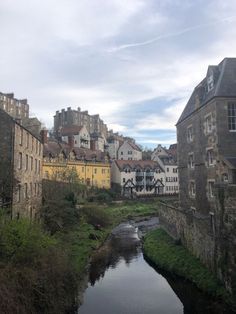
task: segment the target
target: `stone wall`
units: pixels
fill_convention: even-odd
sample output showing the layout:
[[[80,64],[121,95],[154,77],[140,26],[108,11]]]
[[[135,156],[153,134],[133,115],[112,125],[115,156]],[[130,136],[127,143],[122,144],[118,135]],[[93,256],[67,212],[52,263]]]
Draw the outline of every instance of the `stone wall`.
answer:
[[[160,214],[160,222],[163,228],[175,239],[179,239],[184,246],[192,253],[200,259],[210,270],[214,272],[217,276],[224,284],[228,291],[236,297],[236,186],[230,185],[226,186],[218,186],[216,189],[216,193],[215,204],[216,208],[215,215],[203,215],[196,212],[189,211],[185,211],[165,203],[161,203]]]

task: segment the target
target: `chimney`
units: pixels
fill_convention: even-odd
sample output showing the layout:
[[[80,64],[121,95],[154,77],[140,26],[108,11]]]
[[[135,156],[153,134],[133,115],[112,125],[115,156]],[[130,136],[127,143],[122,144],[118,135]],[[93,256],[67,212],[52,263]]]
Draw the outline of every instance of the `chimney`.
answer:
[[[74,148],[74,136],[73,135],[69,135],[68,138],[68,143],[71,149]]]
[[[40,135],[42,144],[46,144],[48,139],[47,134],[48,133],[47,129],[43,129],[40,131]]]
[[[22,119],[17,117],[16,119],[15,117],[15,121],[19,124],[22,125]]]
[[[95,140],[91,140],[90,143],[90,149],[94,151],[95,149],[96,151],[96,141]]]

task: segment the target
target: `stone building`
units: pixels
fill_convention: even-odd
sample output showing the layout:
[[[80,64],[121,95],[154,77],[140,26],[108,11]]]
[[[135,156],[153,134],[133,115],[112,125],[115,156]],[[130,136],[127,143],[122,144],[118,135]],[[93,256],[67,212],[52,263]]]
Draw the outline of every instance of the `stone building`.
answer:
[[[132,142],[126,141],[122,144],[121,144],[118,150],[117,154],[118,156],[118,160],[142,160],[142,152],[140,148],[134,143]]]
[[[29,105],[27,99],[23,99],[19,100],[14,97],[14,93],[1,93],[0,91],[0,109],[1,109],[8,113],[9,115],[15,119],[22,125],[27,129],[34,135],[37,137],[41,136],[40,135],[41,127],[41,122],[35,117],[29,117]]]
[[[40,209],[42,197],[41,189],[42,177],[42,146],[41,141],[4,111],[0,109],[0,150],[1,154],[0,169],[0,199],[1,206],[8,209],[12,218],[27,217],[32,219],[37,218]]]
[[[236,58],[226,58],[218,66],[209,66],[206,77],[202,81],[194,90],[177,124],[178,150],[179,175],[180,179],[180,197],[181,207],[186,210],[192,208],[193,211],[200,212],[204,215],[214,214],[215,210],[215,186],[219,184],[236,184],[236,170],[235,166],[236,158],[236,76]]]
[[[21,100],[15,98],[13,93],[1,93],[0,91],[0,109],[4,110],[5,111],[11,116],[16,119],[22,119],[29,118],[29,105],[26,98]]]
[[[159,144],[156,149],[155,148],[151,156],[151,159],[158,162],[164,171],[165,175],[165,179],[164,193],[167,194],[177,194],[179,191],[179,187],[178,168],[176,156],[176,148],[178,148],[174,145],[171,145],[169,149],[168,150]]]
[[[61,112],[57,111],[54,117],[54,132],[57,139],[60,135],[60,129],[64,127],[81,126],[85,126],[89,133],[99,133],[106,137],[107,138],[108,131],[107,126],[103,121],[98,114],[94,115],[90,115],[87,111],[82,111],[78,106],[77,110],[70,109],[72,107],[68,107],[67,110],[63,109],[62,108]]]
[[[160,195],[164,193],[164,171],[157,162],[152,161],[148,160],[144,161],[140,160],[139,161],[133,160],[115,160],[112,164],[112,183],[120,186],[122,195],[127,196],[153,195]]]
[[[160,220],[170,234],[180,238],[183,244],[217,275],[220,280],[224,283],[226,288],[236,297],[236,287],[235,283],[236,271],[236,154],[236,58],[225,58],[219,65],[209,66],[206,76],[195,88],[186,106],[177,123],[178,155],[180,209],[166,208],[160,211]]]

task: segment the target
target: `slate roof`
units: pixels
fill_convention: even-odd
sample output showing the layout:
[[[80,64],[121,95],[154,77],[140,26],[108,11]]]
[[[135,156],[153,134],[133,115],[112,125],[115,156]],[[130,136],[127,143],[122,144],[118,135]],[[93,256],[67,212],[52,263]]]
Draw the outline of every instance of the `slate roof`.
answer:
[[[70,127],[62,127],[60,131],[61,136],[75,135],[79,134],[81,130],[84,127],[82,126],[72,126]]]
[[[128,142],[128,143],[134,150],[141,151],[141,150],[139,146],[132,142]]]
[[[232,169],[236,169],[236,157],[223,157],[225,162],[226,162],[227,165]]]
[[[127,166],[134,170],[134,169],[139,168],[144,169],[148,168],[152,169],[156,169],[158,168],[164,171],[161,166],[157,162],[149,160],[116,160],[114,161],[120,170],[122,170]]]
[[[69,157],[70,152],[74,152],[76,160],[82,160],[91,161],[104,162],[106,158],[106,154],[104,152],[97,150],[96,151],[84,148],[79,148],[73,147],[75,148],[70,148],[70,147],[67,143],[63,142],[60,143],[55,141],[49,141],[43,145],[43,157],[50,157],[54,158],[58,156],[61,152],[62,153],[64,154],[66,158],[70,158]]]
[[[176,125],[180,123],[190,116],[196,109],[196,99],[200,100],[199,101],[198,108],[203,106],[210,101],[213,97],[236,97],[236,58],[225,58],[219,65],[215,66],[209,66],[206,77],[202,80],[198,86],[196,86],[189,100],[178,121]],[[207,80],[212,74],[214,82],[214,87],[208,92]]]
[[[172,155],[168,155],[170,156],[158,156],[161,161],[162,161],[164,165],[177,165],[177,163],[176,158]]]

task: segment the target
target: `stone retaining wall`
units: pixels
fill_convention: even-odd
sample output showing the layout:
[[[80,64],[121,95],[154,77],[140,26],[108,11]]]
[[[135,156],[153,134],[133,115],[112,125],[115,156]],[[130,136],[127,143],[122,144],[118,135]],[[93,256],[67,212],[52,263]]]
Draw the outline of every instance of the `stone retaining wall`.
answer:
[[[188,250],[196,256],[210,269],[211,269],[224,284],[228,291],[232,293],[236,297],[236,186],[217,187],[214,213],[210,213],[207,215],[202,215],[191,210],[187,211],[187,212],[163,202],[161,204],[159,212],[160,223],[165,230],[175,239],[180,241]]]

